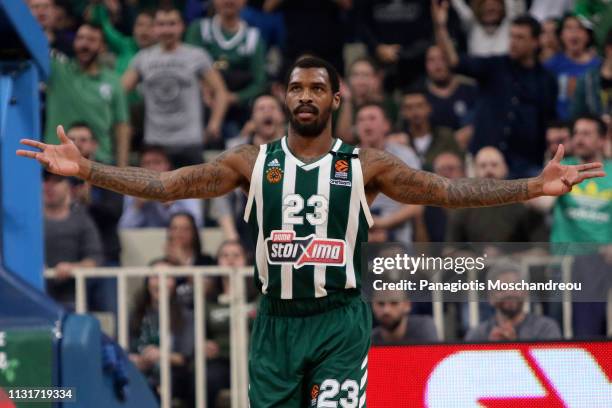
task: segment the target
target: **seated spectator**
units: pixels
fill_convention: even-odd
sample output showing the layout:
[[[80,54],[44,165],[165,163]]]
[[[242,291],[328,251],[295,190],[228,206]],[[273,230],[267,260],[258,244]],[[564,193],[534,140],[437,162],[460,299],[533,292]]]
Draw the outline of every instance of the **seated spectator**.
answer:
[[[575,92],[577,79],[586,72],[592,69],[596,69],[601,63],[601,58],[597,55],[592,47],[593,42],[592,35],[592,31],[585,21],[573,16],[566,16],[560,24],[561,27],[560,36],[562,51],[558,53],[549,60],[545,62],[544,66],[557,76],[559,90],[557,104],[557,114],[560,119],[567,120],[571,119],[571,102]]]
[[[383,82],[384,73],[373,60],[367,57],[363,57],[355,60],[349,67],[347,82],[341,88],[342,103],[339,110],[335,131],[336,136],[350,143],[355,139],[355,118],[357,109],[363,105],[372,102],[382,104],[389,119],[392,126],[396,123],[398,114],[398,105],[392,96],[384,93]]]
[[[245,1],[212,0],[215,13],[212,19],[208,17],[194,21],[189,27],[185,36],[185,42],[194,46],[201,47],[208,52],[222,76],[229,91],[229,99],[230,107],[225,117],[224,128],[224,139],[228,139],[237,135],[243,124],[247,121],[249,113],[249,106],[257,96],[263,92],[266,84],[266,62],[265,57],[266,47],[258,28],[249,26],[245,21],[241,19],[240,14],[244,6]]]
[[[229,306],[230,296],[230,280],[225,276],[217,280],[221,283],[221,293],[206,304],[206,339],[204,347],[207,361],[207,391],[208,407],[214,407],[221,390],[230,388],[230,310]],[[238,241],[224,241],[219,248],[217,254],[218,265],[224,267],[245,267],[247,263],[246,253]]]
[[[160,357],[159,288],[160,282],[158,277],[154,275],[146,278],[143,286],[136,295],[130,319],[130,351],[129,358],[146,377],[152,389],[159,395],[160,391]],[[171,373],[173,397],[178,398],[193,406],[193,376],[188,368],[193,358],[194,352],[194,340],[193,317],[190,311],[183,308],[177,300],[175,278],[169,276],[166,280],[169,298],[170,352]],[[155,268],[170,268],[177,265],[171,261],[164,258],[150,263]]]
[[[499,290],[490,292],[489,301],[495,310],[494,316],[474,327],[466,334],[465,341],[472,342],[496,341],[539,340],[552,340],[561,339],[561,332],[556,322],[547,317],[524,312],[524,306],[527,294],[523,291],[507,291]],[[503,283],[518,283],[523,279],[520,266],[510,261],[506,261],[493,265],[487,274],[487,281],[499,281]]]
[[[509,34],[511,22],[516,16],[525,13],[525,5],[523,0],[481,0],[471,1],[471,7],[467,4],[465,0],[451,0],[451,4],[459,16],[467,36],[468,54],[475,56],[491,56],[504,54],[508,52],[509,40]]]
[[[561,48],[560,42],[557,34],[558,30],[558,21],[555,19],[549,19],[541,23],[541,34],[539,39],[540,45],[540,54],[539,59],[541,63],[544,63],[560,52]]]
[[[610,30],[606,38],[603,52],[604,58],[601,65],[589,70],[578,78],[571,108],[572,118],[576,118],[582,115],[587,114],[596,115],[602,117],[609,125],[612,108],[612,30]]]
[[[419,159],[411,148],[393,143],[386,143],[385,137],[390,130],[390,125],[383,106],[371,103],[361,106],[357,111],[356,125],[358,138],[360,142],[360,147],[381,149],[393,154],[409,166],[416,169],[420,169]],[[379,215],[374,218],[374,227],[387,230],[389,240],[405,243],[410,243],[413,239],[413,221],[422,216],[424,206],[403,204],[392,200],[383,194],[379,194],[370,207]]]
[[[372,334],[372,345],[378,346],[391,345],[399,345],[415,343],[434,343],[439,341],[436,329],[431,316],[421,315],[414,315],[410,314],[412,305],[405,291],[374,291],[373,295],[372,304],[373,313],[376,321],[379,325],[374,327]]]
[[[243,144],[259,145],[271,142],[282,137],[285,131],[285,115],[280,101],[272,95],[265,94],[258,97],[254,102],[250,119],[245,126],[241,135],[228,141],[227,148],[231,148]],[[223,196],[212,200],[212,205],[214,216],[223,230],[225,238],[229,240],[240,240],[248,255],[249,259],[255,248],[247,225],[243,220],[246,203],[246,195],[241,191],[236,190]]]
[[[84,208],[73,204],[71,193],[71,184],[77,184],[77,179],[57,175],[45,172],[43,188],[44,205],[43,209],[44,213],[45,265],[55,269],[56,277],[46,282],[47,293],[56,300],[70,309],[74,309],[75,289],[73,274],[74,268],[85,267],[94,267],[103,264],[103,253],[99,235],[94,223]],[[93,295],[94,286],[87,280],[88,294]],[[100,310],[96,305],[90,304],[92,310]]]
[[[544,217],[537,212],[530,209],[522,203],[516,203],[501,206],[482,208],[463,208],[452,211],[447,224],[446,241],[455,243],[466,242],[545,242],[548,235]],[[506,163],[500,151],[492,147],[485,147],[479,151],[475,158],[475,169],[476,177],[501,180],[507,178],[508,172]],[[490,227],[495,224],[495,228]]]
[[[72,193],[75,202],[88,211],[89,215],[94,222],[99,233],[103,250],[104,258],[103,266],[119,266],[120,262],[121,246],[117,229],[119,220],[123,211],[123,196],[113,191],[94,186],[88,182],[81,182],[73,186]],[[116,280],[112,278],[91,278],[86,281],[91,293],[87,300],[101,310],[116,313],[117,303]],[[88,159],[93,160],[98,146],[97,140],[88,124],[80,121],[71,125],[66,134],[75,144],[83,156]]]
[[[401,116],[404,122],[404,128],[410,138],[410,144],[420,159],[423,169],[428,170],[432,169],[433,160],[441,151],[451,151],[461,155],[463,154],[455,139],[451,129],[440,127],[436,127],[431,123],[430,118],[432,108],[427,98],[426,91],[416,88],[405,92],[402,99],[401,112]]]
[[[568,122],[560,121],[553,121],[548,124],[546,131],[546,138],[547,148],[543,163],[546,163],[553,158],[560,144],[564,145],[565,156],[572,156],[571,137],[571,126]]]
[[[214,259],[202,252],[202,245],[199,232],[194,218],[190,213],[184,212],[179,212],[172,215],[169,222],[165,250],[165,257],[180,266],[214,265]]]
[[[81,121],[88,123],[98,140],[96,160],[105,163],[115,163],[121,166],[127,166],[130,146],[130,130],[126,98],[117,75],[98,63],[98,57],[103,49],[103,37],[101,29],[90,24],[84,24],[79,27],[74,43],[75,61],[64,56],[51,58],[51,72],[47,84],[45,142],[56,144],[60,142],[56,134],[56,127],[60,124],[69,124]]]
[[[477,89],[473,82],[464,77],[453,74],[439,46],[434,45],[428,48],[426,56],[426,95],[432,109],[430,117],[432,125],[449,128],[456,132],[456,138],[461,148],[466,150],[473,132],[471,121],[477,96]]]
[[[562,164],[575,164],[599,161],[603,163],[606,176],[584,181],[580,184],[573,187],[569,193],[550,200],[547,196],[546,201],[550,201],[551,206],[554,202],[551,242],[556,243],[579,242],[612,243],[612,160],[603,156],[604,146],[606,142],[607,132],[606,125],[599,118],[587,115],[579,117],[575,122],[572,139],[573,156],[562,160]]]
[[[204,138],[214,140],[219,138],[228,102],[227,90],[220,74],[213,66],[213,62],[208,54],[201,49],[182,43],[181,39],[184,29],[181,13],[175,9],[160,8],[156,11],[154,20],[155,32],[160,43],[138,52],[131,61],[130,66],[122,77],[123,87],[130,92],[141,81],[145,105],[144,143],[163,146],[166,150],[175,168],[203,162]],[[205,133],[203,127],[203,102],[202,86],[212,104],[211,113]]]
[[[137,228],[168,227],[171,215],[181,212],[189,212],[195,220],[198,228],[202,227],[203,222],[202,211],[202,201],[198,199],[186,199],[169,202],[161,202],[128,196],[125,196],[123,214],[119,222],[119,228]],[[172,169],[170,161],[164,149],[159,146],[148,146],[142,152],[140,158],[140,166],[146,169],[161,172],[168,171]]]
[[[58,30],[56,22],[57,20],[57,14],[55,0],[27,0],[27,4],[31,12],[42,28],[46,36],[49,43],[49,48],[53,51],[70,56],[74,55],[72,44],[74,39],[74,34],[65,30]]]
[[[474,153],[486,146],[494,146],[501,150],[508,162],[511,178],[534,176],[540,173],[545,149],[544,133],[546,124],[551,120],[556,118],[555,105],[557,98],[557,88],[554,76],[539,64],[537,57],[540,31],[539,23],[531,16],[519,16],[513,20],[510,30],[510,47],[507,55],[487,57],[458,56],[446,28],[448,16],[448,4],[432,2],[432,6],[438,46],[442,49],[451,66],[457,72],[476,78],[479,88],[479,96],[474,117],[474,133],[470,146],[470,152]]]
[[[454,210],[439,207],[426,206],[424,212],[424,221],[427,232],[428,240],[432,242],[444,242],[447,226],[448,214]],[[456,179],[465,177],[465,167],[462,158],[457,154],[453,152],[442,152],[436,156],[433,162],[433,172],[449,179]]]

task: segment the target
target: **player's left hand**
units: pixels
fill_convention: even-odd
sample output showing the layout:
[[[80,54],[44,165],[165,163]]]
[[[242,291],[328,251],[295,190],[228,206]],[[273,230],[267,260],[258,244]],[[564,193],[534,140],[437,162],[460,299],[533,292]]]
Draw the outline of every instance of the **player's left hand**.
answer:
[[[557,196],[570,192],[573,186],[587,179],[606,176],[605,172],[601,170],[603,164],[599,162],[588,163],[576,165],[562,165],[561,161],[564,155],[564,146],[560,144],[554,157],[546,166],[538,178],[541,183],[541,189],[542,195]]]

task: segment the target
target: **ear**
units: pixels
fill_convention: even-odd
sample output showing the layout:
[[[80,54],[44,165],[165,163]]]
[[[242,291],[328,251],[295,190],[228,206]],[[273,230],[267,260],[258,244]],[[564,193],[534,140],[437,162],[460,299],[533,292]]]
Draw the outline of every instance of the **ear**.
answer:
[[[341,96],[340,92],[338,92],[333,95],[332,105],[332,109],[333,111],[337,111],[340,107],[341,101]]]

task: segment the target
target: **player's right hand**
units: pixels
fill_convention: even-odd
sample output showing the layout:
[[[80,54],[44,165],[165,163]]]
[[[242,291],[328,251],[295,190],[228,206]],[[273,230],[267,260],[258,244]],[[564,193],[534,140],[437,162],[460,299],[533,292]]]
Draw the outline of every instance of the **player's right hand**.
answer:
[[[45,167],[49,171],[56,174],[67,176],[79,176],[80,162],[83,158],[77,147],[66,135],[62,126],[57,126],[57,134],[61,143],[58,145],[46,144],[35,140],[27,139],[21,139],[21,144],[39,149],[41,151],[35,151],[19,149],[16,153],[20,156],[35,159]]]

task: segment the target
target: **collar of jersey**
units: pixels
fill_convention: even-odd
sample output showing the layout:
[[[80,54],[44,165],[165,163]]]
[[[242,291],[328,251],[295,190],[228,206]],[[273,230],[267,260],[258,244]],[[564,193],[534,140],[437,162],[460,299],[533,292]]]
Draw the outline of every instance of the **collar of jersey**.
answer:
[[[289,148],[287,142],[287,136],[284,136],[281,140],[281,145],[283,150],[288,157],[297,162],[302,169],[307,171],[317,167],[322,164],[326,160],[330,160],[332,156],[329,152],[321,157],[315,161],[309,163],[305,163],[294,155]],[[340,148],[342,141],[338,138],[334,143],[331,150],[332,152],[336,152]]]

